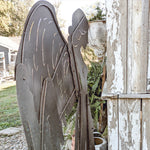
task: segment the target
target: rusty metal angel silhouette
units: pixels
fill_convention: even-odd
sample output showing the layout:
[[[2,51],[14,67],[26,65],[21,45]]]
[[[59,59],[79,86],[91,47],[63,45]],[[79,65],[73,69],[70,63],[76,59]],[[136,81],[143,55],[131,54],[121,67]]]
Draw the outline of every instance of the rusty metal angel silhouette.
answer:
[[[28,149],[33,150],[59,150],[63,144],[63,138],[62,123],[65,119],[65,115],[70,113],[75,102],[78,101],[76,120],[75,150],[94,150],[92,123],[92,120],[89,107],[87,89],[87,69],[82,59],[80,51],[81,46],[85,47],[87,43],[88,23],[84,13],[79,9],[73,14],[72,25],[69,29],[69,33],[68,44],[65,40],[60,30],[58,25],[54,8],[51,4],[45,1],[38,1],[31,9],[26,21],[17,57],[15,70],[16,72],[17,95],[20,112],[28,146]]]

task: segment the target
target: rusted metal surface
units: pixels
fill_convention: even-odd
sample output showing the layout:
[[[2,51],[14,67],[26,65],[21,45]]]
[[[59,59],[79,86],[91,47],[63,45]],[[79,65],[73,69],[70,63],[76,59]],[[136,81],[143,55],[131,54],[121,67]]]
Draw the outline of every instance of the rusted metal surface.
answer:
[[[88,103],[87,88],[87,69],[82,59],[80,51],[81,46],[85,47],[87,43],[88,23],[84,13],[79,9],[73,14],[72,25],[69,29],[69,35],[68,44],[65,40],[60,30],[58,25],[54,8],[51,4],[45,1],[38,1],[32,8],[27,18],[16,62],[16,80],[18,101],[19,107],[29,149],[38,150],[50,150],[61,149],[61,145],[63,145],[63,139],[62,124],[65,118],[65,115],[70,113],[75,102],[78,100],[78,105],[76,131],[76,150],[90,150],[94,149],[92,127],[92,120]]]

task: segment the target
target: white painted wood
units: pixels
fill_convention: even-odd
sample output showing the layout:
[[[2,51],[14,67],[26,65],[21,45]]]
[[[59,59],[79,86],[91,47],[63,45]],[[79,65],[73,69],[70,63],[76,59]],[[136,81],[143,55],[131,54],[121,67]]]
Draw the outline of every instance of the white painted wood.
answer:
[[[149,16],[149,20],[148,33],[148,42],[149,40],[148,45],[148,63],[147,68],[148,66],[147,80],[147,91],[149,91],[150,93],[150,9],[148,14],[149,14],[148,18]],[[148,4],[148,6],[149,6],[149,5]]]
[[[106,18],[107,18],[106,24],[107,34],[107,89],[108,93],[126,93],[126,33],[127,35],[126,28],[126,18],[127,20],[126,8],[127,3],[126,1],[118,0],[107,0],[106,2],[107,14]]]
[[[146,0],[139,0],[141,1],[133,0],[128,0],[128,24],[127,29],[128,35],[127,37],[128,41],[127,56],[127,93],[133,95],[131,94],[142,93],[146,93],[146,89],[147,65],[147,43],[146,39],[147,29],[147,23],[148,19],[145,18],[147,14],[145,10]],[[119,101],[119,149],[122,150],[126,149],[135,150],[140,150],[141,128],[140,111],[141,101],[135,99],[129,100],[130,99]]]
[[[142,150],[149,150],[150,148],[150,98],[149,100],[145,99],[143,99],[142,102]],[[145,17],[144,17],[146,21],[147,24],[148,21],[147,20],[149,19],[149,25],[145,24],[147,25],[146,28],[148,28],[147,31],[148,35],[147,35],[149,43],[147,41],[148,51],[148,61],[147,70],[148,68],[147,77],[147,90],[149,94],[150,90],[150,40],[149,42],[150,38],[150,5],[149,7],[150,3],[149,0],[145,0],[144,11],[145,9]]]
[[[119,103],[119,137],[119,150],[140,150],[140,105],[141,101],[134,99],[134,100],[127,99],[125,100],[120,100]]]
[[[150,99],[149,101],[144,99],[143,98],[142,105],[142,150],[150,150]]]
[[[107,38],[107,92],[115,94],[120,93],[126,93],[126,44],[127,46],[126,41],[127,31],[126,33],[127,16],[126,12],[127,8],[127,1],[117,0],[107,0],[106,2],[107,14],[106,18],[107,18],[106,22]],[[113,101],[115,100],[109,100],[107,101],[108,107],[108,149],[111,150],[119,150],[119,137],[118,139],[119,133],[119,117],[118,106],[119,100]]]
[[[119,150],[118,147],[119,147],[118,142],[118,134],[119,136],[118,129],[118,102],[117,100],[113,101],[114,100],[108,100],[107,102],[107,106],[108,110],[107,108],[108,113],[107,111],[108,117],[108,150]]]
[[[147,14],[148,14],[146,10],[148,0],[128,0],[128,45],[127,60],[128,65],[127,74],[127,92],[130,93],[146,93],[146,87],[147,69],[147,49],[148,51],[147,44],[147,37],[148,21]]]
[[[116,95],[118,94],[107,93],[103,93],[102,95],[102,99],[112,99],[116,100],[118,96],[119,100],[123,100],[126,99],[130,100],[133,99],[131,100],[136,99],[137,100],[146,99],[150,101],[150,94],[133,94],[135,93],[129,94],[120,94]]]
[[[141,105],[141,101],[135,97],[138,92],[137,97],[146,96],[142,93],[146,93],[147,64],[147,51],[148,53],[147,44],[147,28],[148,30],[147,8],[149,7],[148,0],[128,0],[124,1],[118,0],[106,0],[107,16],[106,14],[107,44],[107,92],[114,95],[119,94],[123,97],[116,100],[117,97],[113,97],[114,101],[111,99],[108,100],[108,149],[123,150],[129,149],[132,150],[140,150],[141,130],[140,109]],[[125,100],[126,96],[131,96],[132,99],[126,99]]]

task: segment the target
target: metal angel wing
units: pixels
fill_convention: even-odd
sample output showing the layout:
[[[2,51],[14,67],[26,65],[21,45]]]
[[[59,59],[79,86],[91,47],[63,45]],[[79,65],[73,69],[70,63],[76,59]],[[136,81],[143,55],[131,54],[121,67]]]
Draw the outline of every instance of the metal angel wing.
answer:
[[[16,61],[16,79],[18,103],[28,145],[28,148],[32,150],[59,150],[63,144],[63,139],[62,122],[65,118],[65,115],[70,113],[75,102],[78,98],[78,110],[76,122],[77,122],[76,129],[76,150],[87,150],[93,149],[92,124],[87,95],[87,69],[82,59],[80,51],[80,46],[86,46],[87,40],[87,36],[88,24],[84,14],[80,9],[76,11],[73,16],[73,24],[69,31],[69,45],[65,40],[60,30],[58,25],[54,8],[51,4],[45,1],[39,1],[34,5],[30,11],[26,21]]]
[[[69,43],[68,43],[71,56],[71,67],[74,68],[75,66],[76,70],[75,75],[73,73],[74,78],[77,78],[78,84],[77,88],[79,94],[78,101],[78,106],[76,124],[76,140],[75,149],[78,150],[93,150],[94,148],[92,128],[92,119],[91,114],[88,97],[87,88],[87,75],[88,71],[86,66],[83,60],[80,50],[81,46],[83,46],[85,48],[88,41],[88,23],[86,18],[83,12],[79,9],[73,14],[72,21],[72,25],[69,29],[69,37],[68,39]]]

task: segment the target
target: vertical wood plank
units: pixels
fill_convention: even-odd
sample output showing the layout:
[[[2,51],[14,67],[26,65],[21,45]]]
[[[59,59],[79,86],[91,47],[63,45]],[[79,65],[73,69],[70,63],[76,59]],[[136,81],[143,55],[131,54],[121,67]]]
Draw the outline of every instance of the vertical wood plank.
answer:
[[[142,102],[142,150],[149,150],[150,148],[150,116],[149,118],[150,110],[150,100],[143,99]],[[145,20],[145,24],[147,25],[145,25],[147,32],[146,37],[148,40],[149,41],[145,40],[145,44],[148,48],[148,59],[147,63],[148,61],[147,67],[148,71],[147,72],[147,90],[149,94],[150,90],[150,40],[149,42],[150,38],[150,6],[149,8],[150,3],[149,0],[145,0],[145,5],[143,6],[145,11],[144,10],[145,14],[144,18]]]
[[[142,48],[142,18],[142,1],[132,0],[128,0],[127,17],[128,15],[127,24],[127,31],[128,35],[127,36],[127,62],[126,60],[127,68],[127,93],[140,93],[145,92],[145,81],[144,77],[146,74],[146,67],[141,68],[143,67],[141,65],[145,66],[145,61],[147,60]],[[136,100],[132,100],[126,99],[128,100],[120,100],[119,103],[119,150],[129,149],[136,150],[140,150],[140,136],[141,138],[140,131],[140,101],[135,99]]]
[[[107,89],[108,93],[145,93],[146,91],[147,65],[147,31],[148,27],[147,18],[147,14],[148,0],[128,0],[124,1],[118,0],[106,0],[107,16],[107,21],[106,25],[107,29],[107,54],[108,58],[107,65],[107,70],[108,74],[107,79]],[[140,149],[140,126],[140,107],[141,101],[136,99],[134,100],[130,100],[118,100],[116,104],[116,102],[109,100],[108,103],[108,109],[110,109],[108,112],[108,134],[109,138],[108,149],[117,149],[121,150],[128,149],[132,149],[136,150]],[[112,137],[114,133],[120,135],[113,139]],[[113,119],[114,120],[116,127],[111,125]],[[115,108],[114,105],[117,105]]]
[[[125,100],[120,100],[119,103],[119,150],[140,150],[140,100],[135,100],[127,99]]]
[[[148,29],[148,59],[147,70],[148,68],[147,77],[147,92],[150,93],[150,8],[148,6],[148,8],[149,8],[148,13],[149,17],[148,15],[149,22]],[[148,5],[149,6],[150,4]]]
[[[116,100],[108,100],[107,102],[107,106],[108,110],[107,108],[108,113],[107,111],[108,117],[108,150],[118,150],[119,145],[118,144],[118,101]]]
[[[127,6],[127,0],[124,1],[120,0],[107,0],[106,3],[107,13],[106,17],[107,39],[107,89],[108,93],[126,93],[126,51],[127,31],[126,33],[127,25],[127,12],[126,14]],[[107,109],[108,107],[108,149],[111,150],[119,150],[119,117],[118,106],[119,100],[108,100],[107,105],[108,103]]]
[[[127,59],[128,64],[127,77],[127,92],[130,93],[145,93],[146,91],[146,87],[147,69],[147,46],[148,48],[147,41],[147,34],[148,24],[147,11],[146,9],[148,0],[128,0],[128,52]]]
[[[146,88],[147,66],[147,43],[146,39],[147,29],[148,26],[146,21],[149,20],[145,18],[147,13],[145,9],[146,0],[136,1],[138,0],[128,0],[128,12],[127,10],[128,18],[128,35],[127,62],[127,93],[144,93],[146,92]],[[140,111],[141,102],[142,101],[134,99],[136,100],[123,100],[119,102],[119,149],[121,150],[128,149],[132,149],[136,150],[140,149],[141,128]]]
[[[107,89],[108,93],[126,93],[126,37],[127,31],[126,33],[127,25],[126,27],[127,21],[127,16],[126,12],[127,6],[127,0],[121,1],[123,0],[107,0],[106,3],[107,13],[106,17],[107,21],[106,20],[107,38]]]
[[[150,150],[150,100],[143,100],[142,103],[142,150]]]
[[[150,5],[148,4],[150,4],[149,0],[142,0],[142,45],[141,49],[143,50],[143,56],[141,62],[142,60],[143,64],[141,64],[142,70],[143,68],[141,76],[143,79],[142,83],[143,82],[141,89],[142,88],[143,88],[143,92],[146,93],[147,89],[147,78],[148,70],[147,72],[148,67],[148,63],[150,56],[148,59],[149,47],[149,19],[150,15],[149,17]],[[142,68],[142,66],[145,62],[145,64]]]

